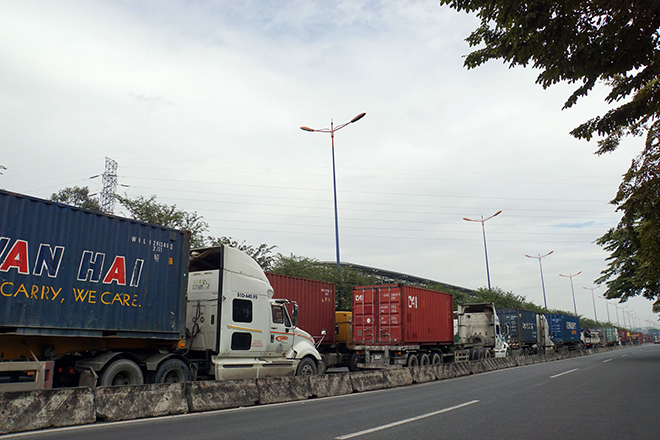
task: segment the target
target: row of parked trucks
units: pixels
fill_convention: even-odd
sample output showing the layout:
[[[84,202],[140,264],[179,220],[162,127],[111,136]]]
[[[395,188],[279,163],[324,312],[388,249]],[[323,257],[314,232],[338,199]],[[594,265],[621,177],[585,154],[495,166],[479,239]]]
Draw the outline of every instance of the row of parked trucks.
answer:
[[[0,391],[72,386],[123,385],[177,382],[202,379],[238,379],[277,376],[316,374],[330,367],[347,366],[349,370],[437,364],[577,348],[581,342],[578,318],[559,314],[545,315],[518,309],[496,309],[492,303],[458,305],[455,312],[451,294],[399,284],[354,287],[351,311],[335,311],[335,288],[333,284],[267,273],[247,254],[227,246],[190,250],[188,233],[0,190]]]

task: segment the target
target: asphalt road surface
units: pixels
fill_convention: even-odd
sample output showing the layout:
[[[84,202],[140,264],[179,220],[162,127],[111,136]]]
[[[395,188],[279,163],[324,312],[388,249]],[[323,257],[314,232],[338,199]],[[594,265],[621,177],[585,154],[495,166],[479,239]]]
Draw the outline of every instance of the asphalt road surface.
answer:
[[[6,436],[1,438],[95,440],[116,439],[157,440],[180,439],[255,439],[355,439],[362,440],[385,439],[559,439],[602,440],[611,439],[658,440],[660,432],[660,345],[647,344],[615,351],[560,361],[508,369],[472,376],[400,388],[322,399],[126,422],[108,423]]]

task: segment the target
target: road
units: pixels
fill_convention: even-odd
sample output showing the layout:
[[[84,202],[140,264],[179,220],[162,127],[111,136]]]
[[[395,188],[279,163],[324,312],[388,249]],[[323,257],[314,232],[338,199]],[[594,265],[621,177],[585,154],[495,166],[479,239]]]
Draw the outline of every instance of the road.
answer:
[[[490,373],[400,388],[323,399],[127,422],[120,422],[21,434],[20,439],[93,439],[97,440],[134,438],[143,440],[192,439],[357,439],[565,439],[598,440],[615,439],[656,440],[660,435],[660,419],[657,415],[660,398],[660,345],[646,345],[560,361],[495,371]],[[10,435],[2,439],[19,437]]]

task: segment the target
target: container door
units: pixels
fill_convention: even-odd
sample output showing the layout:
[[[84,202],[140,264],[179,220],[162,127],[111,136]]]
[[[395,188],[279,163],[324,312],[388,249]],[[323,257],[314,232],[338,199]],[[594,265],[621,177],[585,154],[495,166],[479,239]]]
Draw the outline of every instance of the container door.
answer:
[[[377,342],[384,344],[400,343],[402,339],[401,304],[401,290],[399,286],[388,286],[379,288],[379,330]]]
[[[354,328],[353,335],[355,343],[360,344],[367,344],[374,343],[377,327],[374,299],[375,301],[374,289],[370,287],[366,288],[361,288],[353,290],[353,326]]]

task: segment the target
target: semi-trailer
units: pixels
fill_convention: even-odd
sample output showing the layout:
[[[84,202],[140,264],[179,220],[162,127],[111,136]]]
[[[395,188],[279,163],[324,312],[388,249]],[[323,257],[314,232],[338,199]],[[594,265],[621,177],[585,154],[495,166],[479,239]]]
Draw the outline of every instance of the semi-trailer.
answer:
[[[503,329],[503,333],[511,349],[514,354],[532,354],[545,353],[554,350],[554,344],[551,339],[549,325],[545,316],[533,311],[516,308],[497,309],[498,316]]]
[[[275,291],[275,297],[285,297],[301,305],[300,325],[308,330],[316,342],[325,367],[347,367],[351,370],[434,364],[445,362],[507,356],[508,346],[503,338],[496,310],[492,303],[459,305],[457,312],[453,311],[453,299],[450,294],[412,286],[394,284],[354,287],[351,311],[335,311],[335,284],[278,274],[266,273]]]
[[[629,334],[627,330],[623,329],[617,329],[618,337],[619,337],[619,341],[621,345],[624,345],[629,343]]]
[[[601,345],[606,346],[612,346],[619,345],[619,335],[617,329],[613,327],[606,327],[599,329],[601,340]]]
[[[551,338],[555,346],[557,351],[570,350],[574,350],[580,348],[581,344],[579,322],[579,318],[571,315],[561,314],[553,313],[555,314],[544,314],[549,324]]]
[[[25,390],[56,386],[140,384],[154,382],[175,382],[202,378],[228,379],[315,373],[321,358],[310,335],[296,326],[297,307],[292,308],[293,318],[286,309],[287,299],[273,299],[273,290],[265,274],[255,261],[243,252],[225,246],[189,251],[189,233],[0,190],[0,391]]]

